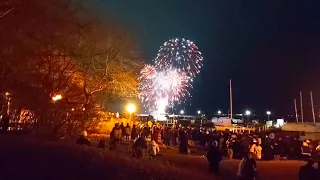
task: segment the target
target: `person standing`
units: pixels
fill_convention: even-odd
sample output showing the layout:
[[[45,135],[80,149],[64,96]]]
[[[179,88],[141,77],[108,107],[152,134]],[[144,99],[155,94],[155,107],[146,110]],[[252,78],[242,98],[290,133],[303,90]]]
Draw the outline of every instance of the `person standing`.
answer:
[[[262,158],[262,148],[260,144],[257,144],[254,148],[255,156],[257,160],[261,160]]]
[[[240,161],[237,173],[239,180],[255,180],[256,173],[256,169],[257,167],[256,162],[253,157],[253,153],[250,152],[249,154]]]
[[[179,131],[179,142],[180,140],[179,147],[179,153],[182,154],[188,154],[188,140],[187,135],[184,129],[182,127]]]
[[[309,160],[308,158],[307,164],[301,167],[300,166],[299,175],[299,180],[315,180],[319,178],[319,171],[316,166],[317,166],[313,159],[311,157]]]
[[[233,152],[235,141],[233,138],[230,138],[227,142],[227,153],[228,159],[233,159]]]
[[[127,142],[131,141],[130,140],[131,127],[130,126],[128,122],[125,128],[124,126],[124,135]]]
[[[133,141],[138,138],[139,132],[138,134],[138,130],[135,124],[134,124],[131,130],[131,140]]]
[[[7,132],[9,128],[10,124],[10,116],[6,113],[5,112],[2,116],[2,124],[3,122],[2,130],[3,132]]]
[[[216,141],[215,140],[212,144],[212,145],[210,149],[207,153],[207,159],[209,162],[209,168],[211,172],[215,174],[219,174],[219,163],[221,162],[222,158],[222,153],[220,149],[218,147],[218,142]]]

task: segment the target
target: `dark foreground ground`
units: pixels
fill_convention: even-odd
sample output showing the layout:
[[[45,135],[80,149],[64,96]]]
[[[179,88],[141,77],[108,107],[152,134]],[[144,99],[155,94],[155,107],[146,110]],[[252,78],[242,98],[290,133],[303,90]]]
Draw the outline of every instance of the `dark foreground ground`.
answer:
[[[72,179],[79,180],[83,179],[88,180],[102,179],[109,180],[141,180],[145,179],[156,180],[176,179],[191,180],[230,179],[236,179],[236,172],[239,161],[235,160],[224,160],[221,164],[221,177],[214,177],[208,171],[206,158],[202,156],[191,156],[179,155],[174,151],[161,149],[161,153],[155,163],[148,160],[136,160],[129,157],[127,151],[126,146],[116,152],[112,152],[105,150],[101,150],[94,147],[86,147],[80,146],[66,142],[42,142],[38,141],[11,135],[0,135],[0,180],[29,179],[64,180],[68,180]],[[296,180],[299,167],[305,162],[297,161],[260,161],[258,164],[258,179],[265,180]]]

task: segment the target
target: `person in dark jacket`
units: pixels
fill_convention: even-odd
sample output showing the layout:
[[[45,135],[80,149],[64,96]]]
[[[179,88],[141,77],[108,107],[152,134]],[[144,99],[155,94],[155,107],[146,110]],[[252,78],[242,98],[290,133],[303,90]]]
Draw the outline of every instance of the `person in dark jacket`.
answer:
[[[132,149],[132,156],[135,157],[139,159],[139,158],[143,158],[144,156],[144,152],[147,148],[148,147],[147,144],[146,138],[143,136],[139,137],[134,143]]]
[[[210,149],[207,153],[207,158],[209,162],[209,165],[210,171],[214,173],[215,174],[219,174],[219,163],[221,162],[222,158],[222,153],[221,151],[218,147],[218,142],[216,141],[215,140],[212,144],[211,148]]]
[[[138,138],[139,132],[138,134],[138,130],[135,124],[134,124],[131,131],[131,139],[134,140],[137,138]]]
[[[273,151],[273,147],[268,141],[263,148],[263,152],[264,156],[263,155],[264,160],[273,160],[274,158]]]
[[[186,132],[185,133],[184,129],[180,129],[179,132],[179,139],[180,143],[179,148],[179,153],[182,154],[188,154],[188,140]]]
[[[123,123],[122,121],[119,127],[121,131],[121,137],[125,137],[125,127]]]
[[[130,140],[131,127],[130,126],[128,122],[125,128],[124,126],[124,136],[127,142],[131,141]]]
[[[237,175],[239,179],[240,180],[254,180],[256,175],[257,167],[256,162],[253,157],[253,153],[249,152],[247,156],[246,156],[240,161],[238,169]]]
[[[105,149],[106,147],[106,140],[104,139],[100,139],[99,144],[98,142],[97,148]]]
[[[10,116],[6,113],[5,112],[2,116],[2,122],[3,126],[2,124],[2,130],[3,132],[7,132],[9,128]]]
[[[142,137],[143,135],[146,139],[147,138],[150,136],[151,131],[150,130],[150,126],[149,128],[148,124],[146,124],[143,129]]]
[[[310,158],[309,160],[308,158],[307,164],[301,167],[299,171],[299,180],[314,180],[319,179],[319,170],[314,167],[315,165],[315,164],[314,160]]]
[[[84,145],[89,146],[91,143],[89,139],[87,139],[87,133],[88,132],[84,131],[82,132],[81,133],[81,134],[77,140],[76,143],[80,145]]]

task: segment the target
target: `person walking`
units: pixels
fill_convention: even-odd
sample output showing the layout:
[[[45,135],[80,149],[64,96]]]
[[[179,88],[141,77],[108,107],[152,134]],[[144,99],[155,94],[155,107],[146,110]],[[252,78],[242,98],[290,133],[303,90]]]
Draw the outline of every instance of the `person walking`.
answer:
[[[151,160],[155,160],[157,153],[159,153],[160,149],[157,143],[155,142],[157,141],[152,140],[149,146],[149,159]]]
[[[218,147],[218,142],[216,141],[215,140],[212,144],[212,145],[210,149],[207,153],[207,159],[209,162],[209,168],[211,172],[215,174],[219,174],[219,163],[221,162],[222,158],[222,153],[220,149]]]

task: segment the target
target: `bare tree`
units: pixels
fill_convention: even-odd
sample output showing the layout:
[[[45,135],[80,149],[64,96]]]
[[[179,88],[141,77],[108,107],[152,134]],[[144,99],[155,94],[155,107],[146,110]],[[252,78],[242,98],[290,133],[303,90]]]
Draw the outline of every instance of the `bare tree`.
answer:
[[[138,85],[137,74],[141,66],[141,60],[129,40],[129,38],[123,35],[120,30],[113,26],[106,28],[101,25],[95,25],[87,26],[82,29],[81,33],[76,36],[78,42],[74,48],[73,53],[79,67],[79,71],[76,75],[78,84],[82,88],[85,98],[84,107],[86,110],[90,102],[97,95],[106,94],[109,96],[115,96],[119,98],[123,98],[134,97],[138,95],[137,89]]]
[[[6,0],[8,1],[0,2],[0,19],[6,16],[10,13],[15,9],[15,6],[16,2],[12,0]]]
[[[113,24],[108,23],[107,27],[96,23],[81,19],[77,11],[69,0],[22,0],[1,19],[0,28],[0,79],[0,91],[10,90],[13,95],[14,109],[26,109],[32,112],[35,121],[37,132],[42,133],[49,133],[49,136],[57,138],[74,130],[82,129],[90,124],[94,124],[98,118],[100,94],[122,98],[133,97],[137,95],[137,73],[141,65],[141,61],[130,40]],[[56,94],[61,94],[64,98],[58,102],[52,102],[51,97]]]

